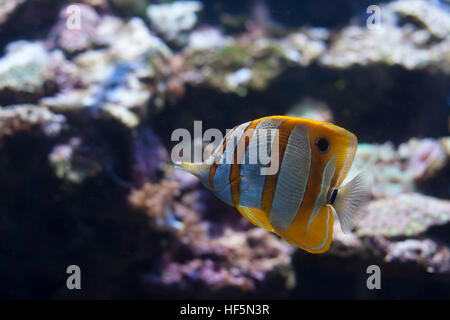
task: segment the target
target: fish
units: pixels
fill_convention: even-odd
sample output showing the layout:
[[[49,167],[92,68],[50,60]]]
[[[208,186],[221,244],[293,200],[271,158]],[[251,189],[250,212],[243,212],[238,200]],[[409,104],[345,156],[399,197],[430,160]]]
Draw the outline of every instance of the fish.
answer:
[[[276,234],[290,244],[311,253],[324,253],[329,249],[333,235],[334,217],[337,216],[342,230],[347,233],[353,226],[358,211],[368,200],[369,188],[363,174],[359,173],[350,179],[346,179],[352,164],[357,148],[357,137],[349,131],[331,123],[289,116],[268,116],[239,125],[230,130],[206,160],[200,163],[176,162],[175,167],[195,175],[205,187],[213,192],[218,198],[238,210],[240,214],[253,224]],[[258,148],[267,152],[265,162],[251,160]]]

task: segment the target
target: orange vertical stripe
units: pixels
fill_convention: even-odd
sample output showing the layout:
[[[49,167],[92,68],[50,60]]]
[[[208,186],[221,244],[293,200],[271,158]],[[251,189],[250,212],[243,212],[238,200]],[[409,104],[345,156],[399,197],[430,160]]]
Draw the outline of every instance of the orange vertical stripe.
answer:
[[[278,176],[279,170],[276,174],[272,175],[267,175],[264,187],[263,192],[261,203],[261,209],[265,212],[269,213],[271,208]],[[278,153],[279,169],[281,168],[283,156],[288,142],[289,137],[296,123],[294,120],[283,118],[287,120],[280,125],[278,129],[279,139],[279,151]]]
[[[256,126],[261,120],[255,120],[247,126],[243,134],[234,151],[234,157],[230,173],[229,179],[231,187],[231,192],[233,204],[236,206],[239,204],[240,188],[240,180],[236,180],[240,175],[240,166],[239,162],[241,162],[243,156],[245,158],[245,152],[249,144],[251,136],[253,133]],[[238,159],[238,152],[242,147],[239,146],[244,143],[243,153]]]
[[[214,156],[215,156],[215,159],[223,154],[224,151],[229,138],[237,126],[235,126],[229,131],[227,135],[223,141],[222,147],[219,150]],[[211,166],[209,174],[209,184],[211,189],[213,189],[213,178],[219,164],[218,164],[215,160]]]

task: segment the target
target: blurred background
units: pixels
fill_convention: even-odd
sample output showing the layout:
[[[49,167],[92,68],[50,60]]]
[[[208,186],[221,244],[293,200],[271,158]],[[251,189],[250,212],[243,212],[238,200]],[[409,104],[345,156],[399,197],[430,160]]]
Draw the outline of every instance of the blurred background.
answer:
[[[188,1],[108,0],[57,1],[53,0],[0,0],[0,299],[156,299],[179,298],[209,299],[232,298],[310,299],[317,298],[370,299],[450,298],[450,5],[448,1],[406,0],[389,1],[343,0],[246,0]],[[371,202],[360,211],[361,219],[351,234],[344,235],[337,224],[330,252],[316,256],[292,247],[270,233],[250,225],[236,211],[212,196],[192,176],[173,170],[170,159],[172,130],[183,127],[193,132],[194,120],[202,120],[203,129],[216,128],[222,130],[266,115],[291,115],[332,122],[357,134],[360,144],[353,166],[373,178]],[[81,290],[68,290],[66,269],[73,264],[81,269]],[[366,284],[369,265],[379,265],[381,272],[381,289],[369,290]]]

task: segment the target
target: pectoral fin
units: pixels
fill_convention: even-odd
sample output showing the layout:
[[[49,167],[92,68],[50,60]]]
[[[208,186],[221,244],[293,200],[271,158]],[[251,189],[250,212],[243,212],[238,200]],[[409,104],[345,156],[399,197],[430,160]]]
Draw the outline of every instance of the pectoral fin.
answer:
[[[359,174],[339,188],[337,192],[336,201],[334,205],[342,229],[344,233],[349,232],[353,226],[359,209],[370,200],[370,185],[366,178],[361,174]]]

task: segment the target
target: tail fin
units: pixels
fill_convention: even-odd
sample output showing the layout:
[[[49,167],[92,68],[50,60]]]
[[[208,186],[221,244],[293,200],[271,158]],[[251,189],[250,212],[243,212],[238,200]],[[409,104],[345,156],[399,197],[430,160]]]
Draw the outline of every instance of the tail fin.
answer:
[[[334,205],[342,230],[345,234],[353,227],[355,218],[357,212],[370,198],[370,184],[364,176],[360,172],[352,179],[339,189],[336,201]]]

